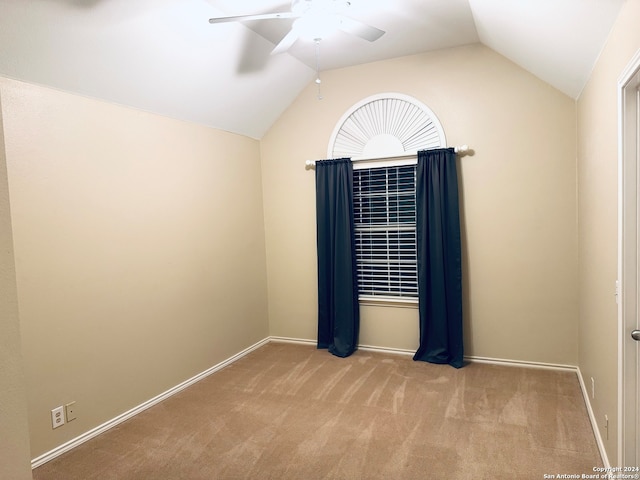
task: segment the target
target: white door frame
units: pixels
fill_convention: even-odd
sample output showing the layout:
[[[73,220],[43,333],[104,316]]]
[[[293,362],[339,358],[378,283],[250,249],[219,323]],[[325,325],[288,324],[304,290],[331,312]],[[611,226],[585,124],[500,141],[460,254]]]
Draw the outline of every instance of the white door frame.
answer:
[[[635,328],[638,311],[638,203],[639,198],[638,185],[638,150],[640,121],[638,117],[640,97],[638,91],[640,84],[640,51],[638,51],[618,80],[618,257],[618,417],[618,466],[638,465],[636,440],[639,421],[636,409],[638,381],[637,344],[630,336],[630,331]]]

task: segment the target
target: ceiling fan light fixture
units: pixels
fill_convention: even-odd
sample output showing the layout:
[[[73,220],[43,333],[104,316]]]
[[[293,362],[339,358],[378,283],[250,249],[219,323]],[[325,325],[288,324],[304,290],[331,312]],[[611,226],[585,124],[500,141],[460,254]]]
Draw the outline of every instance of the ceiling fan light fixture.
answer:
[[[322,40],[326,39],[339,31],[359,37],[371,43],[381,37],[385,32],[373,26],[369,25],[343,14],[351,7],[351,1],[347,0],[291,0],[291,11],[265,14],[255,14],[228,16],[210,18],[209,23],[214,24],[232,22],[248,22],[273,19],[295,19],[291,29],[272,50],[271,55],[275,55],[285,52],[299,39],[314,41],[318,44]]]

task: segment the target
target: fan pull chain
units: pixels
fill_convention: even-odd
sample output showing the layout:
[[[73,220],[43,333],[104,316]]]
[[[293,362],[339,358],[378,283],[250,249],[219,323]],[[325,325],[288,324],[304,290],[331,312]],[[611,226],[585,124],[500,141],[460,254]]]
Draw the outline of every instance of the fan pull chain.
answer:
[[[316,74],[317,78],[316,78],[315,82],[317,85],[318,92],[317,96],[318,100],[322,100],[323,98],[321,91],[321,86],[320,71],[319,62],[320,42],[321,38],[316,38],[315,41],[314,39],[316,47],[315,51],[316,59]]]

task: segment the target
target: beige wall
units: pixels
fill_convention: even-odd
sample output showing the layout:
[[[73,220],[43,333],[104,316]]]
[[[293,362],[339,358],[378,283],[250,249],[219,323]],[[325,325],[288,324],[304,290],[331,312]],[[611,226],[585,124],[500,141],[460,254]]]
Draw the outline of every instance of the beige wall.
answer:
[[[32,457],[35,457],[136,406],[265,338],[268,334],[264,235],[259,144],[256,140],[7,79],[0,79],[13,227],[18,294],[27,385]],[[56,430],[51,430],[50,409],[76,400],[78,419]]]
[[[606,45],[578,102],[578,174],[579,202],[580,308],[579,365],[586,384],[590,386],[590,376],[596,380],[596,396],[591,401],[611,463],[617,464],[617,324],[617,307],[614,294],[617,275],[617,197],[618,193],[617,102],[617,79],[640,46],[640,31],[636,22],[640,16],[640,1],[634,0],[625,2]],[[608,439],[604,424],[604,415],[609,417]]]
[[[26,392],[21,351],[19,316],[18,307],[10,209],[2,119],[2,96],[0,93],[0,333],[0,387],[0,423],[2,431],[0,435],[0,478],[5,479],[23,480],[31,478],[29,436],[26,401]]]
[[[354,104],[368,96],[385,92],[397,92],[415,97],[430,107],[442,122],[449,145],[469,144],[476,154],[460,158],[465,288],[466,354],[478,356],[575,365],[577,361],[577,317],[576,132],[574,101],[481,44],[323,72],[323,101],[316,100],[316,84],[311,84],[282,116],[261,141],[271,335],[316,339],[316,288],[314,171],[305,169],[305,160],[326,158],[327,144],[336,122]],[[418,341],[417,310],[367,306],[362,309],[361,344],[415,350]]]

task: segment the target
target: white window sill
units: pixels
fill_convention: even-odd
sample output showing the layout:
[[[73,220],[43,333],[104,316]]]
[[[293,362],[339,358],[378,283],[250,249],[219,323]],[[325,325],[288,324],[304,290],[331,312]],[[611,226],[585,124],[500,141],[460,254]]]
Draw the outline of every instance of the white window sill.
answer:
[[[380,306],[384,307],[407,308],[418,308],[418,304],[419,300],[416,298],[404,298],[390,297],[368,296],[359,296],[359,304],[366,306]]]

